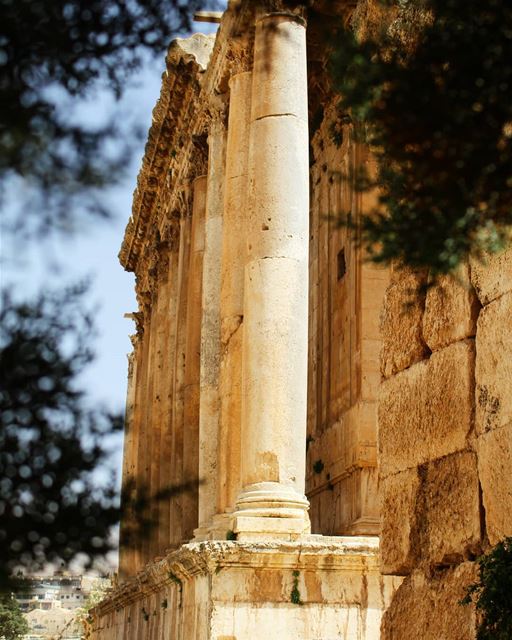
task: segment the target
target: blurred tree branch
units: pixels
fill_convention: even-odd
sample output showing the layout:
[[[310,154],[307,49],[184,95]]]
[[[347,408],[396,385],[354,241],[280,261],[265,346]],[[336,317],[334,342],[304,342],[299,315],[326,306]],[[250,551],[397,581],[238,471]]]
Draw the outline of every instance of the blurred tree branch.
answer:
[[[340,95],[342,116],[349,112],[358,131],[372,147],[378,159],[379,173],[376,179],[358,176],[365,188],[379,188],[380,207],[363,218],[362,239],[379,263],[397,259],[409,265],[430,267],[435,274],[450,271],[469,255],[501,250],[510,240],[509,226],[512,222],[512,33],[512,7],[507,0],[494,0],[483,3],[477,0],[369,0],[359,4],[367,10],[356,12],[351,28],[339,32],[333,46],[332,72]],[[372,15],[378,16],[377,23],[372,23]]]
[[[0,316],[0,363],[2,375],[2,387],[0,398],[0,582],[5,584],[12,569],[17,566],[34,569],[56,560],[69,561],[81,552],[93,557],[111,550],[110,529],[118,521],[119,511],[114,479],[109,477],[102,483],[93,473],[104,469],[108,454],[102,443],[103,438],[123,427],[121,418],[99,408],[90,409],[85,402],[84,393],[77,388],[76,378],[91,360],[92,320],[81,304],[85,289],[82,285],[59,293],[40,295],[35,302],[13,303],[5,292]]]
[[[0,0],[0,179],[3,183],[14,178],[22,181],[24,191],[32,195],[31,206],[23,208],[16,221],[18,230],[27,230],[27,219],[35,222],[38,232],[58,227],[69,228],[78,213],[89,212],[105,215],[109,212],[102,201],[101,189],[114,183],[123,173],[131,147],[130,134],[123,131],[114,116],[107,124],[87,123],[76,117],[75,108],[84,99],[103,89],[119,98],[133,75],[148,55],[161,55],[173,36],[190,30],[192,12],[201,7],[217,6],[215,0],[28,0]]]
[[[20,232],[39,243],[41,234],[58,229],[69,232],[83,213],[109,214],[103,200],[104,190],[121,178],[133,147],[131,134],[119,126],[115,113],[108,123],[99,123],[94,116],[85,119],[76,112],[102,90],[117,98],[121,97],[130,78],[149,56],[163,54],[173,36],[189,31],[194,10],[218,6],[216,0],[0,0],[0,207],[5,209],[8,190],[14,190],[18,201],[10,237],[13,241]],[[0,314],[0,370],[2,378],[0,432],[0,588],[11,588],[11,570],[21,566],[30,571],[56,560],[68,562],[82,553],[92,560],[113,548],[112,527],[120,521],[119,497],[112,476],[99,483],[98,473],[107,473],[108,452],[103,444],[106,436],[120,430],[123,419],[100,408],[91,408],[80,388],[79,375],[92,359],[93,316],[84,308],[85,288],[79,285],[60,292],[43,292],[34,300],[20,301],[4,289]],[[150,496],[142,487],[133,506],[128,498],[125,507],[133,512],[136,532],[145,533],[153,524],[142,517],[148,500],[165,499],[165,495]],[[169,487],[166,495],[188,489]]]

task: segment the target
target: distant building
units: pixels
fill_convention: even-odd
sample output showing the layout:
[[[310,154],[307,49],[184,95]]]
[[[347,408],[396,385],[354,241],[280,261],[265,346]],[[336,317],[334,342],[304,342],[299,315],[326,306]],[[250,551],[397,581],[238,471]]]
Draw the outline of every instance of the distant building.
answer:
[[[30,628],[30,633],[24,636],[24,640],[48,640],[56,638],[60,640],[80,640],[82,633],[82,628],[75,618],[75,611],[68,609],[63,609],[56,607],[50,610],[34,609],[28,612],[25,616]]]
[[[110,585],[110,579],[104,577],[73,575],[58,572],[51,576],[31,576],[26,578],[24,590],[15,595],[29,625],[30,632],[24,636],[24,640],[79,640],[83,634],[82,624],[78,621],[77,611],[84,607],[91,593]]]
[[[33,576],[27,578],[27,589],[17,594],[16,597],[21,609],[24,613],[34,610],[52,610],[57,609],[74,610],[84,605],[90,591],[91,585],[90,579],[77,575],[62,575],[56,574],[52,576]]]

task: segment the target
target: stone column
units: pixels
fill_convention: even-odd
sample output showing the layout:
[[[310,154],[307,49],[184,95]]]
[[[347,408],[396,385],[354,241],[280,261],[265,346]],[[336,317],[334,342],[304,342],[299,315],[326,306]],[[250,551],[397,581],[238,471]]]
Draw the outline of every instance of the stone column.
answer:
[[[189,262],[191,217],[187,211],[181,212],[176,275],[176,300],[173,360],[174,375],[173,394],[171,405],[172,413],[172,429],[170,466],[172,470],[172,484],[178,487],[184,484],[183,463],[184,429],[184,402],[187,304],[187,274]],[[171,498],[170,535],[170,542],[173,547],[177,546],[184,541],[183,530],[183,503],[184,495],[181,490]]]
[[[199,403],[200,355],[202,304],[202,284],[204,241],[204,230],[207,176],[201,176],[194,180],[189,263],[187,278],[187,302],[185,364],[183,453],[183,480],[186,484],[195,482],[199,480],[198,458],[199,454]],[[183,493],[183,538],[190,541],[198,524],[198,488],[191,488]]]
[[[134,563],[133,552],[129,545],[129,532],[133,526],[130,521],[134,516],[133,509],[130,503],[134,489],[133,484],[135,480],[133,469],[134,447],[134,422],[135,392],[137,381],[137,364],[136,351],[134,350],[128,357],[128,380],[125,419],[122,476],[122,515],[120,525],[119,568],[119,580],[124,581],[134,573]]]
[[[154,326],[152,346],[152,367],[153,381],[149,401],[152,405],[151,422],[151,440],[150,444],[151,466],[150,474],[151,496],[150,508],[153,525],[150,538],[150,559],[160,556],[169,542],[162,548],[160,544],[160,525],[164,521],[163,510],[169,506],[156,497],[162,488],[160,459],[165,406],[164,395],[168,383],[167,379],[168,368],[165,360],[166,354],[166,336],[168,329],[166,308],[168,300],[167,274],[168,268],[168,256],[162,247],[157,267],[158,273],[155,279],[155,292],[153,306]]]
[[[240,452],[243,310],[243,288],[246,251],[246,237],[245,233],[247,202],[247,176],[252,73],[245,72],[234,75],[230,80],[230,93],[224,204],[224,233],[222,247],[221,303],[220,309],[221,327],[221,357],[219,380],[221,410],[218,449],[219,455],[217,510],[218,515],[215,519],[215,532],[211,536],[224,538],[231,525],[231,516],[240,488]]]
[[[176,470],[173,466],[173,427],[172,412],[175,384],[174,352],[176,347],[176,325],[178,278],[178,248],[172,242],[167,273],[165,317],[163,321],[166,328],[166,335],[163,360],[162,401],[163,405],[159,463],[160,467],[160,490],[169,490],[175,480]],[[171,531],[171,509],[172,499],[160,501],[160,512],[158,525],[160,554],[163,554],[172,542]]]
[[[145,385],[143,414],[144,424],[144,438],[139,444],[139,453],[142,457],[143,463],[143,473],[141,477],[143,490],[143,496],[146,501],[143,510],[142,517],[152,519],[155,513],[156,502],[151,498],[155,491],[155,482],[158,469],[154,459],[154,448],[158,440],[154,435],[158,428],[154,420],[155,411],[154,400],[154,391],[157,375],[155,368],[157,336],[157,293],[156,288],[150,293],[150,305],[147,322],[147,336],[145,331],[145,336],[147,340],[147,352],[145,368]],[[151,561],[153,557],[156,530],[154,526],[140,532],[142,548],[143,565]]]
[[[309,188],[307,85],[305,24],[299,17],[283,13],[274,13],[259,17],[256,28],[252,93],[249,163],[249,196],[244,294],[243,398],[242,417],[242,491],[238,498],[233,527],[240,540],[262,535],[293,537],[309,531],[308,502],[304,495],[307,379]]]
[[[199,477],[201,481],[199,488],[198,515],[199,526],[194,533],[196,541],[208,538],[208,528],[216,512],[218,485],[218,440],[220,405],[219,396],[220,326],[220,303],[223,207],[225,161],[226,129],[220,118],[211,127],[208,139],[209,152],[205,219],[202,296],[201,346],[200,362],[199,463]]]

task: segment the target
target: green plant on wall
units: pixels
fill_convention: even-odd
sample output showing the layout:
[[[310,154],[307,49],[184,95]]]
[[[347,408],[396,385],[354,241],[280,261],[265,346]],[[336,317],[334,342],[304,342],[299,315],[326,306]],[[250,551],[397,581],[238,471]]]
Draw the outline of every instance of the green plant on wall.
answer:
[[[481,615],[481,619],[477,633],[477,640],[510,640],[512,636],[512,537],[508,537],[499,543],[487,554],[478,559],[479,569],[479,576],[477,582],[469,586],[466,595],[460,604],[467,605],[474,602],[477,610]]]
[[[299,579],[300,573],[298,570],[294,570],[292,576],[293,574],[293,585],[290,598],[290,601],[294,604],[303,605],[301,598],[299,588]]]

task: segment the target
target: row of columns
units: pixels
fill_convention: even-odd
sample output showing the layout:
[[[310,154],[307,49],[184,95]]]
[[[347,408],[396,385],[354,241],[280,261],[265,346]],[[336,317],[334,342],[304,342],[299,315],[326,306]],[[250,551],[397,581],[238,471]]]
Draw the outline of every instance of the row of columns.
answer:
[[[159,526],[133,551],[122,550],[121,573],[132,574],[153,557],[188,539],[225,538],[230,530],[240,539],[274,536],[296,537],[309,531],[308,503],[304,495],[307,379],[309,174],[305,24],[295,15],[276,13],[259,16],[256,26],[253,71],[240,73],[231,77],[228,130],[218,122],[210,129],[208,175],[195,180],[192,216],[182,217],[178,247],[171,253],[145,324],[144,337],[135,350],[125,448],[124,477],[148,483],[152,490],[199,479],[200,487],[149,508]]]

